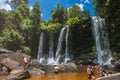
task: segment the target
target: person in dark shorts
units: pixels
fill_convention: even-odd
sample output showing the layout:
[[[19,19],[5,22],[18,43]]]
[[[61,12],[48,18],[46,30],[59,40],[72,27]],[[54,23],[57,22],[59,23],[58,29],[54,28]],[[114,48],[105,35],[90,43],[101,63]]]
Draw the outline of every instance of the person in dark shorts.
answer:
[[[90,70],[91,66],[89,65],[88,64],[87,70],[88,80],[91,80],[91,68]]]

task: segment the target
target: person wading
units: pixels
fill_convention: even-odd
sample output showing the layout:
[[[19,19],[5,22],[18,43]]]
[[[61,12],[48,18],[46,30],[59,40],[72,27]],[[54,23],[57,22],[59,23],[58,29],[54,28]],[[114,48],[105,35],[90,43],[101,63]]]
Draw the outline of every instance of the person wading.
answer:
[[[88,80],[91,80],[91,71],[90,67],[92,66],[88,65],[87,70]]]

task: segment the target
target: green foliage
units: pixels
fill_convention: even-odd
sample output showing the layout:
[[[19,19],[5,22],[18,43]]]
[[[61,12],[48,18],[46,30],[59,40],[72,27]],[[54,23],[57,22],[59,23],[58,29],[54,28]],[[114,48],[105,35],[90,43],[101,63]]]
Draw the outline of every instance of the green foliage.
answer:
[[[17,30],[5,28],[2,32],[2,36],[0,36],[0,43],[2,47],[12,50],[18,50],[16,49],[20,48],[21,44],[22,46],[24,42],[24,38],[21,33],[20,34]],[[11,46],[12,46],[12,47],[11,48]]]
[[[85,19],[90,17],[90,15],[89,11],[81,11],[79,15],[79,19]]]
[[[3,10],[0,10],[0,33],[1,33],[1,32],[5,25],[6,19],[7,11]],[[0,34],[0,35],[1,35],[1,34]]]
[[[16,11],[21,20],[25,18],[29,17],[29,9],[28,4],[24,4],[26,3],[22,4],[21,3],[18,7],[17,5]]]
[[[92,51],[92,46],[93,46],[90,32],[91,32],[90,26],[89,13],[88,11],[81,11],[80,7],[77,5],[72,6],[69,10],[69,11],[64,7],[60,6],[62,5],[57,5],[55,9],[51,12],[51,17],[48,22],[44,21],[41,21],[41,15],[42,11],[40,9],[39,3],[37,2],[34,4],[33,9],[30,10],[28,4],[28,0],[12,0],[13,5],[14,3],[15,9],[12,11],[8,11],[8,12],[4,10],[0,10],[0,47],[2,47],[15,51],[19,49],[23,49],[21,50],[26,53],[31,53],[32,56],[35,56],[38,50],[39,40],[39,38],[41,31],[45,31],[49,33],[49,32],[54,34],[55,44],[56,46],[59,33],[60,29],[67,24],[68,25],[70,26],[70,45],[73,47],[70,49],[76,52],[85,53]],[[106,4],[107,6],[110,4]],[[118,13],[116,14],[119,14],[119,10]],[[118,21],[120,20],[118,19],[117,19]],[[89,43],[89,44],[87,43],[88,41]],[[47,46],[47,45],[48,44],[44,45]]]
[[[21,25],[22,30],[26,30],[27,28],[27,30],[31,28],[32,21],[30,19],[26,18],[27,19],[23,19],[21,23],[22,23],[22,27]]]
[[[59,5],[57,5],[57,7],[51,12],[52,20],[54,23],[66,24],[65,23],[68,17],[67,14],[67,9],[66,9],[63,7]]]
[[[81,10],[79,6],[77,5],[73,5],[69,10],[69,17],[71,18],[75,17],[79,17]]]
[[[49,23],[47,26],[47,24],[43,22],[43,23],[40,24],[40,26],[41,30],[45,30],[46,31],[55,33],[56,32],[61,28],[61,24],[59,23]]]
[[[78,24],[79,20],[78,17],[73,17],[75,18],[70,18],[67,22],[68,25],[73,26],[76,24]]]
[[[92,51],[95,52],[96,50],[96,46],[92,46]]]
[[[14,6],[14,8],[15,8],[21,4],[25,4],[23,3],[28,4],[28,0],[11,0],[11,2]]]
[[[21,46],[21,49],[24,53],[29,54],[31,53],[31,49],[27,46]]]
[[[39,25],[41,17],[41,11],[39,7],[39,3],[37,2],[35,2],[35,3],[32,10],[31,9],[31,13],[30,17],[32,21],[32,25],[37,26]]]

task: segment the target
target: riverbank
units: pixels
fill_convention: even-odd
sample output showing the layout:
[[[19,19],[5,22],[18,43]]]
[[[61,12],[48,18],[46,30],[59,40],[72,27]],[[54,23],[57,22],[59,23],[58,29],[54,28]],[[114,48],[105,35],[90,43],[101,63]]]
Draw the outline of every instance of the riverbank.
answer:
[[[1,51],[0,54],[0,75],[2,76],[1,80],[3,77],[7,79],[5,80],[10,80],[11,78],[17,80],[21,79],[21,80],[25,79],[36,80],[35,78],[42,79],[41,77],[43,77],[46,79],[44,80],[48,80],[48,78],[50,78],[49,80],[53,80],[53,77],[57,75],[55,74],[54,73],[54,66],[56,65],[49,65],[41,63],[40,63],[35,59],[31,59],[31,56],[27,55],[23,53],[10,51],[8,50],[4,50],[6,51]],[[85,80],[86,80],[87,77],[86,72],[86,66],[83,66],[84,61],[83,59],[82,64],[79,60],[79,62],[69,62],[62,64],[57,65],[59,66],[59,74],[57,74],[58,79],[60,77],[66,77],[63,80],[67,78],[69,75],[70,76],[74,79],[75,77],[75,80],[80,79],[82,80],[81,77],[85,76],[84,77]],[[24,71],[23,57],[26,57],[27,58],[29,63],[26,69]],[[109,66],[105,66],[106,70],[107,70],[107,69],[115,71],[115,67],[110,65]],[[99,76],[99,74],[97,73],[95,75],[97,79]],[[117,63],[114,64],[119,64],[119,60],[116,62],[117,61],[113,61]],[[9,69],[11,69],[9,73],[6,71]],[[53,76],[51,79],[50,76]],[[120,65],[116,66],[119,67],[119,66]],[[117,69],[119,69],[118,67]],[[68,76],[66,76],[67,74]],[[41,78],[38,78],[39,77]]]
[[[25,79],[28,80],[87,80],[88,76],[87,78],[86,70],[87,66],[78,66],[78,68],[79,72],[74,72],[60,73],[56,74],[52,73],[46,74],[48,75],[36,76],[32,77],[29,79]],[[100,75],[96,72],[98,71],[95,71],[95,78],[98,78],[99,76]]]

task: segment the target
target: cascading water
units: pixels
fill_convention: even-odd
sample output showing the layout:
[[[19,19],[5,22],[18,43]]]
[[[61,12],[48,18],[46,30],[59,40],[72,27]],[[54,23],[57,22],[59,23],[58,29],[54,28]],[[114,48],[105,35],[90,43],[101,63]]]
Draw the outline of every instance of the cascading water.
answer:
[[[66,35],[65,39],[66,43],[65,54],[65,58],[64,63],[65,63],[70,60],[69,55],[69,51],[68,53],[69,49],[69,39],[68,41],[69,37],[69,26],[66,26],[67,32],[66,30]]]
[[[49,64],[53,64],[54,62],[54,44],[53,39],[53,35],[54,34],[50,33],[50,37],[49,46],[49,54],[47,63]]]
[[[62,47],[62,45],[64,34],[66,27],[63,27],[60,32],[59,39],[58,40],[58,44],[55,57],[55,64],[59,64],[59,60],[61,55],[60,55]]]
[[[111,56],[111,52],[109,46],[109,42],[108,37],[107,30],[105,26],[105,22],[104,19],[103,19],[99,17],[93,17],[92,19],[92,23],[94,31],[93,32],[95,37],[96,45],[97,52],[98,56],[98,62],[101,66],[102,65],[110,64],[112,57]]]
[[[62,28],[60,32],[59,38],[58,39],[58,43],[55,55],[54,54],[54,44],[53,35],[54,34],[50,33],[49,46],[49,54],[44,55],[43,48],[45,44],[44,41],[44,33],[42,32],[40,36],[40,39],[38,53],[37,60],[42,63],[43,62],[47,62],[47,64],[55,64],[64,63],[68,61],[69,59],[70,61],[69,54],[69,38],[68,40],[69,34],[69,26],[66,26]],[[62,45],[62,44],[64,40],[65,37],[65,49],[64,58],[62,55],[62,61],[63,61],[65,62],[60,62],[61,55]],[[48,58],[44,57],[47,56],[48,56]]]
[[[39,45],[38,50],[38,54],[37,59],[39,62],[43,62],[45,59],[44,55],[43,54],[43,47],[44,39],[43,41],[44,36],[44,32],[42,32],[40,36]]]

